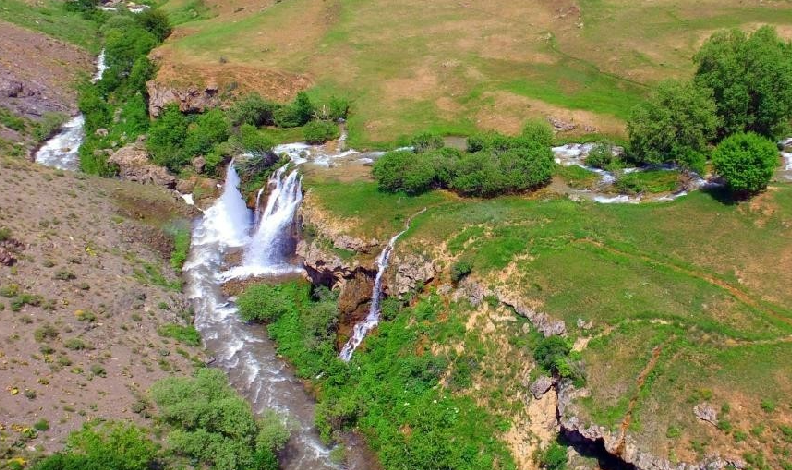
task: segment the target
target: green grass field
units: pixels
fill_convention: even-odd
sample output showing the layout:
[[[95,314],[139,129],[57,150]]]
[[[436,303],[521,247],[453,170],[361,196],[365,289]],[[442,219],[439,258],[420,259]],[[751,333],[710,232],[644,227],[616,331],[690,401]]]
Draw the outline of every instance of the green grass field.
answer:
[[[45,33],[56,38],[82,47],[94,54],[98,54],[100,47],[100,40],[97,23],[85,18],[79,13],[66,11],[63,7],[63,1],[47,0],[31,5],[21,0],[4,0],[0,7],[0,18],[28,29]]]
[[[722,195],[696,192],[673,203],[609,205],[555,199],[533,200],[511,197],[480,201],[441,198],[442,192],[429,193],[420,200],[376,192],[374,182],[345,187],[337,183],[312,180],[306,185],[319,195],[326,211],[341,219],[354,218],[353,232],[360,236],[382,232],[383,221],[398,220],[421,204],[429,209],[414,220],[411,230],[401,240],[397,250],[427,253],[436,260],[470,260],[475,278],[493,287],[505,287],[552,317],[565,320],[573,338],[594,338],[582,352],[591,397],[581,401],[585,415],[593,423],[616,429],[622,424],[632,399],[628,433],[646,449],[684,461],[701,460],[706,453],[716,450],[737,455],[766,454],[768,464],[779,466],[789,461],[787,454],[792,448],[782,434],[792,414],[792,383],[785,372],[792,357],[792,292],[788,285],[792,252],[788,232],[792,219],[792,185],[775,186],[751,202],[735,204],[723,200]],[[692,407],[705,399],[724,409],[722,430],[700,421],[692,414]],[[359,210],[350,201],[364,194],[376,200],[375,211]],[[642,385],[636,381],[658,347],[659,358]],[[578,328],[578,321],[593,323],[591,332]],[[771,403],[774,411],[762,411]],[[448,282],[445,273],[438,282]]]
[[[689,76],[693,70],[691,58],[704,38],[720,28],[754,28],[763,23],[775,24],[787,38],[792,30],[792,7],[787,3],[747,6],[736,0],[681,3],[664,0],[648,4],[623,0],[588,0],[580,2],[513,2],[498,0],[483,5],[445,0],[429,3],[408,0],[398,2],[350,0],[289,0],[265,6],[244,0],[221,3],[209,0],[199,9],[200,1],[172,0],[164,6],[181,25],[181,31],[160,50],[166,62],[190,71],[195,81],[247,73],[252,84],[261,71],[282,71],[307,77],[313,84],[311,92],[316,98],[337,94],[354,99],[354,112],[349,122],[351,144],[359,147],[396,139],[424,128],[448,135],[467,134],[486,127],[513,133],[529,117],[552,117],[579,126],[560,138],[596,133],[623,138],[623,123],[631,108],[643,98],[649,85],[663,78]],[[256,85],[263,94],[272,94],[279,85],[264,81]],[[194,11],[197,19],[185,22],[185,11]]]

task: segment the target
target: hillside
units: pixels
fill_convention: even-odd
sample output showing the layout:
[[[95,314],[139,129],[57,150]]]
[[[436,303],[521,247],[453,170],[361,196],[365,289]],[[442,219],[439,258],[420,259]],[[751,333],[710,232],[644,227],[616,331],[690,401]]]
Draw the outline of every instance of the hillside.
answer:
[[[735,27],[751,29],[766,23],[778,26],[783,35],[792,31],[792,8],[786,1],[707,1],[694,3],[664,0],[647,3],[621,0],[581,1],[478,2],[468,1],[402,2],[338,0],[288,0],[275,3],[247,0],[234,0],[229,2],[172,0],[163,7],[182,22],[171,39],[154,53],[163,63],[157,78],[163,84],[217,86],[221,92],[238,87],[281,101],[303,87],[319,98],[334,94],[354,99],[354,113],[350,120],[351,143],[356,146],[385,141],[428,128],[442,134],[468,134],[477,129],[493,129],[514,133],[528,117],[551,117],[567,137],[599,133],[619,137],[624,136],[624,121],[632,106],[644,97],[648,85],[665,78],[689,76],[693,70],[691,58],[704,39],[718,29]]]

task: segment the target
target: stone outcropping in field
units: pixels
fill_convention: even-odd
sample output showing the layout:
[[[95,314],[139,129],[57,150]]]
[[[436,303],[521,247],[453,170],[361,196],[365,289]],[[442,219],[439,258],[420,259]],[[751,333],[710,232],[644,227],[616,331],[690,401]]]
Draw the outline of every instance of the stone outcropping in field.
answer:
[[[157,117],[168,104],[177,104],[182,112],[187,113],[200,113],[210,108],[219,106],[220,102],[217,85],[209,84],[203,87],[191,85],[182,88],[171,85],[166,85],[155,80],[151,80],[146,83],[147,91],[149,95],[149,106],[148,108],[150,117]]]
[[[125,179],[143,184],[151,184],[165,187],[171,189],[175,188],[176,184],[176,178],[169,173],[166,168],[151,163],[148,158],[143,139],[139,139],[135,143],[127,145],[123,147],[111,155],[108,159],[108,163],[119,166],[119,176]]]

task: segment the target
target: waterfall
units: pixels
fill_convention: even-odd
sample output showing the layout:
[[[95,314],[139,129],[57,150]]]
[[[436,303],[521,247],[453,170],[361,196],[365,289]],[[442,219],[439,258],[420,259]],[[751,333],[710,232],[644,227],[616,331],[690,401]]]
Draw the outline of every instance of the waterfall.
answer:
[[[58,133],[44,144],[36,153],[35,158],[36,163],[47,166],[51,166],[59,169],[75,171],[79,169],[79,149],[85,137],[85,117],[80,113],[63,125]],[[103,48],[97,59],[97,70],[92,80],[95,83],[101,79],[107,67],[105,61],[105,52]]]
[[[301,272],[301,268],[290,263],[296,244],[296,240],[292,233],[292,225],[302,200],[302,179],[296,168],[287,175],[288,165],[283,165],[270,178],[267,185],[271,190],[265,207],[258,219],[254,234],[245,248],[242,265],[231,269],[221,275],[221,280],[226,281],[231,279],[270,274],[284,274]]]
[[[268,339],[265,328],[241,321],[237,314],[237,307],[222,294],[218,274],[228,249],[248,244],[252,238],[248,235],[252,218],[238,189],[239,178],[232,164],[228,168],[222,195],[194,224],[190,255],[183,268],[186,283],[185,291],[192,302],[195,313],[195,326],[200,332],[207,348],[217,358],[213,365],[227,372],[231,384],[250,401],[256,414],[268,409],[275,409],[286,415],[292,427],[292,437],[282,455],[281,468],[288,470],[336,470],[329,457],[330,449],[323,445],[314,427],[314,403],[304,390],[302,383],[294,377],[285,362],[278,358],[274,344]],[[272,207],[261,221],[261,226],[268,226],[267,215],[271,218],[284,206],[279,201],[291,190],[292,201],[297,199],[295,192],[299,192],[299,176],[278,179],[278,194],[271,194]]]
[[[248,242],[248,231],[251,224],[251,214],[239,190],[240,179],[232,161],[229,165],[226,172],[226,178],[222,193],[214,205],[207,209],[203,226],[204,233],[201,239],[203,243],[216,243],[226,247],[242,247]]]
[[[255,202],[254,213],[254,229],[257,228],[260,220],[260,199],[266,188],[260,188],[257,193]]]

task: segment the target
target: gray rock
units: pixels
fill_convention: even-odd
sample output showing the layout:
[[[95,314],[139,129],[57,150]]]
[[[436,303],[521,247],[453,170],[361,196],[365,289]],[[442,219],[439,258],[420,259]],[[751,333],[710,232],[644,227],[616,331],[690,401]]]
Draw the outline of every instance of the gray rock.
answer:
[[[432,281],[435,277],[437,273],[436,268],[433,262],[425,257],[410,253],[395,256],[391,264],[396,267],[394,283],[391,289],[391,295],[396,295],[401,296],[407,294],[420,284],[426,284]]]
[[[696,417],[703,421],[708,422],[714,426],[717,426],[718,420],[717,411],[708,403],[702,403],[693,407],[693,411]]]
[[[543,397],[550,389],[554,383],[553,379],[547,376],[541,376],[535,381],[531,384],[530,389],[531,393],[533,394],[534,398],[539,399]]]
[[[100,128],[99,130],[98,128],[95,132],[96,135],[102,137],[106,137],[109,133],[108,129]]]
[[[151,184],[165,187],[171,189],[175,188],[176,184],[176,178],[171,175],[166,168],[157,165],[151,164],[148,160],[146,151],[136,147],[136,144],[131,144],[121,148],[109,157],[108,162],[119,166],[119,177],[144,184]]]
[[[205,158],[201,156],[197,156],[199,157],[194,158],[191,163],[194,170],[197,174],[201,174],[205,171],[206,162]]]

